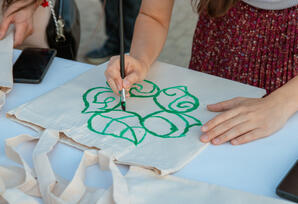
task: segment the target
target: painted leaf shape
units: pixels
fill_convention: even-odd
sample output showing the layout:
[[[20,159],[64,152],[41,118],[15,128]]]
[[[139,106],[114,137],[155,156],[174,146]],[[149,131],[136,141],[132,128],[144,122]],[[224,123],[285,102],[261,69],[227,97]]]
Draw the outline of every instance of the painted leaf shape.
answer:
[[[120,101],[119,97],[117,97],[109,87],[96,87],[86,91],[83,96],[83,100],[85,105],[85,107],[82,113],[99,113],[108,112],[120,106]]]
[[[163,110],[167,112],[174,113],[185,113],[190,112],[197,109],[199,106],[199,102],[198,98],[191,94],[188,90],[186,86],[174,86],[176,87],[172,87],[161,90],[159,95],[155,97],[154,98],[155,103]]]
[[[146,80],[145,79],[142,83],[138,83],[133,85],[132,87],[129,91],[131,97],[136,97],[143,98],[154,97],[158,95],[160,91],[159,87],[154,83],[150,81]]]
[[[89,119],[88,124],[88,128],[92,131],[98,134],[110,136],[118,138],[121,138],[133,143],[135,145],[137,145],[143,141],[147,134],[146,130],[140,125],[140,121],[141,117],[137,114],[133,112],[124,111],[118,110],[108,112],[104,113],[99,113],[95,114]]]
[[[186,136],[191,127],[196,126],[201,126],[202,124],[199,120],[192,116],[185,114],[176,114],[163,111],[159,111],[148,115],[143,119],[142,124],[147,131],[154,136],[155,136],[163,138],[177,138]]]

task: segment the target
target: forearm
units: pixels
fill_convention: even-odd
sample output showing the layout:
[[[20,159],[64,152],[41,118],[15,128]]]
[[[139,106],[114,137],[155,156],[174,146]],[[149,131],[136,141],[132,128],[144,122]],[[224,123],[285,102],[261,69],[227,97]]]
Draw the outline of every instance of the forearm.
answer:
[[[291,115],[292,115],[298,111],[298,76],[296,76],[288,82],[283,86],[272,93],[267,97],[273,97],[277,100],[283,103],[287,108],[288,113]]]
[[[131,48],[130,55],[139,60],[146,65],[146,68],[149,68],[159,55],[165,43],[167,36],[169,26],[171,11],[172,11],[173,3],[172,1],[167,1],[169,2],[163,6],[165,7],[159,10],[155,11],[160,13],[160,12],[164,13],[164,17],[153,16],[150,12],[146,12],[146,8],[140,11],[140,13],[136,21],[133,39]],[[147,6],[146,2],[141,6],[143,7]],[[152,11],[152,8],[147,10]]]

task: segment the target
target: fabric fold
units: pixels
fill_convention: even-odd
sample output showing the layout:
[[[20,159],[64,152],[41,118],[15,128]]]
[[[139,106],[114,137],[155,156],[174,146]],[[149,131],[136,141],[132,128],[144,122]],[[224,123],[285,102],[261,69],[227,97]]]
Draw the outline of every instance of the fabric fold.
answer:
[[[9,93],[13,86],[13,76],[12,69],[13,63],[12,65],[13,55],[13,31],[12,27],[10,27],[5,38],[2,40],[0,40],[0,62],[1,60],[0,74],[0,111],[3,106],[5,102],[5,95]]]

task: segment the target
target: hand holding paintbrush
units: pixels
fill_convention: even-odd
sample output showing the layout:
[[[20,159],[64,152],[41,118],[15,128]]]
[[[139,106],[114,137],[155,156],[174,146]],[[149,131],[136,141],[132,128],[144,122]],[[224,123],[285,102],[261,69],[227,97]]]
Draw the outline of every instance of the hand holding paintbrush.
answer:
[[[119,0],[119,16],[120,34],[120,68],[121,78],[124,79],[125,77],[125,68],[124,45],[124,33],[123,16],[123,0]],[[121,107],[124,112],[126,109],[126,101],[125,90],[126,89],[122,88],[121,93]]]
[[[146,61],[136,56],[136,53],[129,53],[132,55],[124,55],[124,25],[123,20],[124,22],[123,15],[123,0],[119,0],[119,30],[120,52],[120,56],[115,56],[111,58],[106,71],[105,72],[106,79],[114,93],[121,96],[121,106],[124,111],[126,107],[126,99],[129,95],[124,94],[128,91],[134,83],[140,82],[144,80],[146,76],[149,69],[150,63],[146,63]]]

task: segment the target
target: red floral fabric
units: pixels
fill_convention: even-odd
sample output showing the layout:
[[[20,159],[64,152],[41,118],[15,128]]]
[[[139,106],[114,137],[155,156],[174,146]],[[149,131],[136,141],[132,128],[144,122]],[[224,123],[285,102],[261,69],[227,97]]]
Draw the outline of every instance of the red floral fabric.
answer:
[[[263,88],[269,93],[280,87],[292,78],[298,74],[298,42],[297,35],[298,29],[297,24],[298,18],[297,11],[298,6],[282,10],[264,10],[253,7],[241,1],[231,8],[225,16],[217,18],[212,18],[205,14],[201,14],[198,21],[193,40],[192,54],[189,68],[199,71]]]

